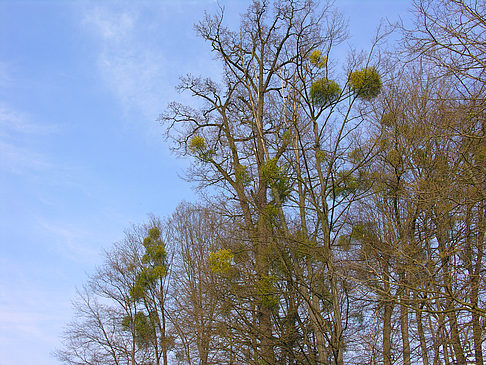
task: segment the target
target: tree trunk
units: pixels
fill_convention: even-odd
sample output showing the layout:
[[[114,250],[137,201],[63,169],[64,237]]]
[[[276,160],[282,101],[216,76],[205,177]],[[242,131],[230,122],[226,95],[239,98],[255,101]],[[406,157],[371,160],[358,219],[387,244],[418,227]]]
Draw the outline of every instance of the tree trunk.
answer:
[[[403,288],[401,288],[399,297],[400,299],[400,324],[402,341],[403,361],[404,365],[411,365],[411,356],[409,336],[409,325],[408,310],[409,298],[408,289],[405,284]],[[402,284],[405,283],[405,273],[400,274]]]
[[[444,292],[446,307],[448,314],[452,345],[456,357],[457,365],[466,365],[466,360],[463,347],[459,335],[457,318],[455,309],[453,296],[454,290],[452,286],[452,282],[450,270],[450,254],[447,249],[447,235],[444,230],[445,229],[442,225],[438,225],[437,230],[437,238],[440,252],[442,269],[443,274],[442,277],[445,294]]]
[[[387,261],[384,265],[384,273],[385,277],[384,284],[384,305],[383,328],[383,361],[384,365],[392,365],[391,352],[391,338],[392,322],[393,302],[391,299],[391,291],[390,278],[389,265]]]
[[[417,324],[417,329],[420,345],[422,356],[422,361],[423,365],[429,365],[428,353],[427,348],[427,344],[424,331],[422,315],[423,304],[421,299],[419,297],[416,291],[414,297],[416,307],[415,311]]]

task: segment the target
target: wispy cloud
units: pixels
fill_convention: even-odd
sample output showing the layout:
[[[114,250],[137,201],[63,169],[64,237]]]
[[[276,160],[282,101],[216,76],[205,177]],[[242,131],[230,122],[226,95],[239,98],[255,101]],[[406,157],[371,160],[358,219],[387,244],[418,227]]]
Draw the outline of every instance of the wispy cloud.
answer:
[[[3,85],[9,84],[11,81],[8,71],[8,67],[7,63],[1,60],[0,61],[0,83]]]
[[[59,131],[59,127],[52,124],[37,124],[33,122],[31,117],[27,114],[12,108],[3,103],[0,107],[0,168],[10,173],[19,174],[44,170],[52,169],[53,165],[43,153],[33,147],[29,142],[33,139],[38,139],[41,137],[50,135]]]
[[[62,326],[68,321],[71,315],[70,297],[65,292],[52,286],[47,283],[39,285],[39,283],[33,284],[33,278],[25,279],[16,275],[14,266],[8,263],[8,270],[4,273],[0,273],[2,281],[2,288],[0,292],[0,364],[7,365],[34,363],[41,364],[49,364],[53,361],[49,354],[53,349],[59,346],[59,336],[62,330]],[[23,266],[19,265],[18,270],[26,271],[25,262]],[[25,351],[27,347],[29,351]]]
[[[2,156],[0,160],[0,168],[10,173],[21,174],[41,171],[53,168],[53,164],[48,161],[44,155],[40,153],[25,147],[17,146],[17,145],[0,140],[0,155]]]
[[[104,8],[98,5],[91,8],[87,13],[83,20],[83,21],[87,26],[94,27],[94,31],[105,40],[119,42],[126,38],[133,29],[136,17],[133,13],[129,14],[128,12],[124,11],[119,12],[107,11],[107,8]]]
[[[97,240],[92,237],[89,231],[84,231],[81,229],[65,223],[60,224],[40,218],[38,223],[45,234],[51,237],[50,243],[59,254],[73,262],[84,263],[84,264],[96,261],[99,256],[99,245],[96,249],[93,248],[94,242],[98,244]],[[91,246],[86,243],[92,242]]]
[[[0,317],[0,328],[3,328],[4,334],[13,331],[19,332],[38,339],[46,340],[46,334],[43,328],[43,322],[64,319],[64,317],[54,313],[46,314],[45,312],[45,308],[39,308],[37,312],[30,310],[19,310],[19,306],[17,303],[16,309],[12,308],[7,308],[0,306],[1,310]],[[55,335],[50,337],[50,342],[55,343],[56,339]]]
[[[3,103],[4,104],[0,104],[0,136],[5,138],[7,134],[15,133],[32,134],[50,134],[59,131],[59,126],[51,124],[36,124],[32,122],[30,117],[27,114],[14,109]]]
[[[109,3],[102,6],[97,5],[87,10],[83,21],[84,28],[94,35],[98,50],[98,68],[102,78],[117,98],[127,113],[135,112],[152,123],[160,111],[162,99],[164,95],[167,74],[166,59],[162,51],[150,45],[150,41],[147,36],[147,29],[139,15],[134,9],[126,10],[121,10]]]

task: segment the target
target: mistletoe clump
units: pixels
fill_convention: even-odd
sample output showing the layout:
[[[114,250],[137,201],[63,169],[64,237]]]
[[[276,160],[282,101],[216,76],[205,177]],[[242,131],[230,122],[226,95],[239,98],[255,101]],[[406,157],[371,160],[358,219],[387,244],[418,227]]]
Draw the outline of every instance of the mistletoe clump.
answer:
[[[228,249],[222,249],[215,252],[211,252],[209,258],[209,263],[211,271],[216,273],[221,274],[228,272],[231,268],[234,257],[234,254]]]
[[[356,94],[359,97],[366,100],[370,100],[378,96],[381,90],[382,84],[381,78],[377,70],[373,67],[367,67],[362,70],[358,70],[350,73],[348,79],[350,87]]]
[[[289,180],[286,175],[284,169],[278,165],[278,162],[276,158],[272,158],[262,163],[261,170],[263,178],[274,190],[271,194],[276,193],[281,201],[285,201],[289,196],[291,192],[291,188]]]
[[[337,101],[341,93],[341,89],[335,81],[324,78],[314,81],[310,89],[310,93],[311,99],[314,105],[321,107],[329,104],[333,102]]]
[[[259,298],[260,303],[265,307],[271,310],[277,310],[279,303],[279,297],[278,299],[276,284],[277,280],[275,276],[271,275],[269,276],[263,275],[257,282],[257,294]]]
[[[309,56],[310,63],[319,68],[322,68],[326,66],[327,62],[327,57],[323,55],[322,55],[321,51],[317,50],[314,50]]]
[[[161,238],[161,233],[158,227],[154,227],[149,230],[148,236],[144,238],[143,243],[145,248],[145,252],[141,260],[143,266],[135,279],[135,283],[130,292],[131,296],[135,301],[139,301],[145,296],[146,292],[162,278],[166,276],[168,272],[167,258],[167,254],[164,243]]]
[[[208,162],[212,159],[215,154],[215,151],[207,146],[206,141],[202,136],[196,135],[189,140],[188,145],[189,151],[199,160],[203,162]]]

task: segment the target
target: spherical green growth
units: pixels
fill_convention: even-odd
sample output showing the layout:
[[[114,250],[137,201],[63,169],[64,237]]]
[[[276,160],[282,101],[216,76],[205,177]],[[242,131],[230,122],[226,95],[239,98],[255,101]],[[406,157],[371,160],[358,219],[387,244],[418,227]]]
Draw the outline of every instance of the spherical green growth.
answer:
[[[198,135],[194,135],[188,143],[188,147],[191,153],[202,162],[210,162],[216,153],[213,149],[209,148],[208,147],[204,138]]]
[[[144,256],[142,258],[142,262],[145,263],[151,263],[155,265],[164,265],[167,255],[165,248],[163,244],[160,243],[158,244],[151,245],[146,247],[146,252]]]
[[[276,220],[278,217],[278,212],[277,207],[273,204],[268,204],[268,205],[264,207],[262,211],[262,215],[266,218],[268,222],[272,222]]]
[[[359,223],[354,226],[353,225],[352,231],[350,235],[351,240],[352,240],[363,243],[377,241],[375,236],[369,223]]]
[[[141,259],[143,265],[140,271],[137,273],[134,284],[130,292],[131,297],[136,301],[140,300],[146,295],[147,291],[153,289],[155,284],[168,274],[167,255],[164,243],[161,238],[161,230],[157,227],[153,227],[148,231],[148,235],[144,238],[143,243],[145,250],[144,254]]]
[[[378,145],[380,149],[380,150],[384,151],[390,148],[390,147],[392,143],[390,140],[385,137],[383,137],[378,140]]]
[[[341,89],[335,81],[324,78],[316,81],[312,83],[310,90],[310,94],[313,104],[320,107],[327,105],[338,100],[339,96],[341,93]]]
[[[142,258],[142,263],[146,264],[150,264],[154,267],[159,265],[160,266],[165,266],[166,256],[167,258],[167,253],[165,249],[165,243],[161,239],[161,233],[159,227],[152,227],[148,232],[148,236],[144,238],[143,243],[145,249],[145,253]]]
[[[479,165],[485,162],[486,160],[486,146],[485,148],[484,144],[478,144],[477,146],[473,147],[473,155],[472,157],[477,164]]]
[[[350,250],[352,242],[351,241],[351,236],[348,234],[343,234],[345,235],[340,235],[337,240],[337,245],[341,247],[343,250],[348,251]]]
[[[153,319],[146,315],[142,312],[137,312],[133,318],[129,316],[125,316],[122,321],[122,328],[126,331],[134,332],[135,338],[137,345],[144,348],[148,346],[153,338],[155,326]]]
[[[152,227],[151,229],[150,227],[148,234],[149,232],[149,237],[155,240],[156,240],[160,239],[161,235],[160,229],[157,227]]]
[[[357,191],[362,187],[362,181],[358,178],[354,176],[347,170],[340,170],[336,175],[336,183],[334,188],[333,186],[333,192],[335,196],[348,195],[353,194]]]
[[[327,57],[323,55],[322,55],[321,51],[318,50],[314,50],[309,56],[310,63],[317,67],[322,68],[326,66],[327,62]]]
[[[265,181],[272,187],[272,194],[277,193],[279,198],[282,202],[287,199],[291,192],[291,186],[289,180],[284,171],[277,163],[277,159],[275,157],[264,162],[261,167],[262,176]]]
[[[292,132],[290,130],[285,130],[282,136],[282,139],[283,143],[290,143],[292,139]]]
[[[192,153],[194,154],[203,150],[206,148],[206,143],[204,138],[198,135],[195,135],[195,136],[191,138],[188,145],[191,152]]]
[[[378,96],[381,90],[382,84],[380,75],[374,67],[367,67],[362,70],[351,72],[348,79],[349,83],[351,89],[356,92],[357,96],[361,98],[366,100],[370,100]]]
[[[252,181],[251,175],[248,171],[248,167],[243,165],[240,165],[235,168],[235,178],[236,182],[242,183],[244,186],[249,185]]]
[[[316,151],[316,158],[318,162],[322,163],[323,162],[327,160],[328,154],[325,152],[327,151],[321,150],[320,149]]]
[[[281,171],[278,165],[277,164],[277,159],[275,158],[271,158],[263,163],[261,167],[261,170],[263,178],[267,181],[271,181],[277,178],[278,178],[281,173]]]
[[[421,148],[418,148],[414,150],[413,155],[413,160],[415,164],[422,166],[426,165],[427,161],[427,155],[425,150]]]
[[[382,115],[380,122],[381,124],[386,127],[390,127],[396,123],[396,116],[394,112],[389,112]]]
[[[272,275],[268,276],[264,275],[257,281],[257,293],[259,301],[262,305],[268,309],[273,310],[277,310],[279,303],[279,299],[277,294],[276,281],[276,277]]]
[[[395,167],[399,166],[402,162],[402,157],[400,153],[396,150],[394,149],[389,151],[386,157],[386,159],[389,163]]]
[[[145,295],[145,290],[144,288],[140,283],[138,279],[136,283],[130,290],[130,294],[131,298],[135,301],[138,301],[142,299]]]
[[[349,152],[348,155],[349,158],[353,164],[357,164],[361,162],[362,162],[365,157],[365,155],[364,151],[360,148],[356,148]]]
[[[234,254],[228,249],[222,249],[215,252],[211,252],[209,258],[209,263],[211,271],[216,273],[221,274],[225,273],[231,269],[232,263],[234,258]]]

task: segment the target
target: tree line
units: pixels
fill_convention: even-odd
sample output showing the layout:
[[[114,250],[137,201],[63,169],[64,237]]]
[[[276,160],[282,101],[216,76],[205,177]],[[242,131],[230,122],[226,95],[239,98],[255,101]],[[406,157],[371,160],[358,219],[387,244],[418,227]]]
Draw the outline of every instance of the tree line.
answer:
[[[183,76],[178,90],[192,96],[192,105],[171,102],[160,118],[175,153],[193,162],[187,176],[206,194],[204,203],[183,203],[164,221],[154,217],[147,223],[127,231],[125,238],[106,253],[104,262],[77,294],[75,318],[66,328],[63,348],[56,352],[58,359],[69,364],[418,364],[483,364],[486,320],[485,294],[486,164],[485,124],[486,58],[486,2],[469,0],[417,0],[414,4],[415,24],[410,28],[400,27],[401,40],[393,52],[380,46],[387,34],[378,34],[369,54],[351,53],[346,64],[335,59],[335,48],[346,39],[346,22],[331,5],[298,0],[292,1],[252,1],[238,28],[225,26],[223,9],[194,26],[221,64],[220,80],[190,75]]]

